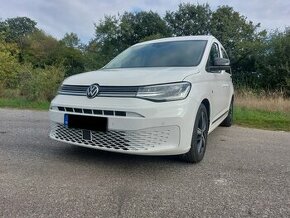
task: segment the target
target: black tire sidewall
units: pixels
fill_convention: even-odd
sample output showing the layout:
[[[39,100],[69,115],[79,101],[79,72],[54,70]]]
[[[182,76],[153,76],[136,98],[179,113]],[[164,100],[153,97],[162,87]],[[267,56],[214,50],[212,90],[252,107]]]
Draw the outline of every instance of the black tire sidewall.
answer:
[[[234,119],[233,115],[234,111],[233,110],[233,99],[230,104],[230,105],[227,117],[226,117],[220,125],[220,126],[229,127],[233,124],[233,117]]]
[[[195,121],[193,130],[191,143],[191,147],[189,152],[192,153],[189,155],[192,155],[194,162],[199,162],[203,159],[206,149],[207,140],[208,130],[208,116],[206,108],[203,104],[201,104],[198,110]],[[205,145],[204,150],[200,155],[197,148],[197,133],[198,123],[200,119],[203,110],[204,114],[205,112],[206,120],[207,120],[206,125],[206,126]]]
[[[232,124],[233,122],[233,101],[232,99],[230,106],[229,120],[229,123]]]

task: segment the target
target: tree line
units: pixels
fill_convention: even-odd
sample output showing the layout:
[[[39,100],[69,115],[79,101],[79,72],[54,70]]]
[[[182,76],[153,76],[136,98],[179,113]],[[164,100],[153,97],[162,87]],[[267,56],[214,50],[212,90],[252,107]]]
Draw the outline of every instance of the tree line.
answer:
[[[260,24],[255,24],[229,6],[222,6],[213,11],[208,4],[201,5],[188,3],[182,4],[174,11],[167,11],[163,17],[153,11],[127,12],[117,15],[107,15],[100,21],[94,24],[95,36],[86,44],[82,44],[76,33],[66,33],[62,39],[58,40],[37,27],[36,21],[26,17],[9,18],[0,22],[0,96],[19,95],[34,100],[47,100],[51,99],[63,78],[75,74],[100,68],[125,49],[136,43],[153,39],[176,36],[197,35],[214,35],[225,47],[231,60],[234,84],[238,87],[246,87],[254,89],[262,89],[270,91],[279,90],[290,95],[290,33],[277,31],[268,33],[260,28]]]

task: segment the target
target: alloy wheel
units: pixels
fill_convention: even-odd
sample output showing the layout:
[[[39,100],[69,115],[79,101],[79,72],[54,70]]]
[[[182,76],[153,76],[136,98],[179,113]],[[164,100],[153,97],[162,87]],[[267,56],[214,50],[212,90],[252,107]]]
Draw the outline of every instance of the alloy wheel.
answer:
[[[197,135],[197,150],[199,154],[202,154],[204,152],[206,144],[207,130],[207,121],[206,116],[204,111],[202,111],[198,122]]]

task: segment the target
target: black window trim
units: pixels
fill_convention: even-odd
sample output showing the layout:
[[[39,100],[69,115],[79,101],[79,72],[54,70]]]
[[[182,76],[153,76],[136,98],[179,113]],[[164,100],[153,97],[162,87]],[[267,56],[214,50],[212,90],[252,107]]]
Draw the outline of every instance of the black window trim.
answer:
[[[214,72],[213,71],[209,71],[207,70],[209,66],[209,63],[210,53],[213,45],[216,45],[218,48],[218,53],[220,58],[221,56],[221,51],[220,46],[218,42],[214,41],[211,45],[210,50],[208,54],[208,56],[205,68],[206,72],[210,73]],[[215,71],[215,72],[219,72],[217,71]],[[220,70],[219,73],[221,72]]]

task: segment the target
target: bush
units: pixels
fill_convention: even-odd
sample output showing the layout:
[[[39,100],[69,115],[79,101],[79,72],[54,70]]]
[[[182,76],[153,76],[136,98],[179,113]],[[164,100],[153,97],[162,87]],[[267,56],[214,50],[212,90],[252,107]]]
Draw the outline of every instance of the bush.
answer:
[[[286,92],[287,96],[290,96],[290,78],[289,76],[286,80]]]
[[[2,82],[0,80],[0,97],[3,97],[5,90],[5,88]]]
[[[0,40],[0,81],[1,85],[5,88],[16,88],[16,87],[18,83],[18,73],[20,65],[18,62],[17,58],[18,54],[18,50],[15,44],[7,43],[1,40],[1,37]]]
[[[44,69],[40,68],[33,69],[32,67],[27,67],[21,75],[22,75],[23,82],[20,87],[20,94],[26,98],[26,99],[36,101],[48,101],[52,99],[55,95],[60,84],[63,81],[64,77],[64,71],[65,71],[63,67],[55,66],[45,66],[45,68]]]

